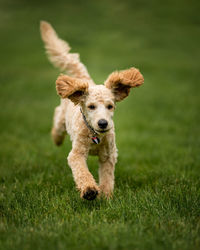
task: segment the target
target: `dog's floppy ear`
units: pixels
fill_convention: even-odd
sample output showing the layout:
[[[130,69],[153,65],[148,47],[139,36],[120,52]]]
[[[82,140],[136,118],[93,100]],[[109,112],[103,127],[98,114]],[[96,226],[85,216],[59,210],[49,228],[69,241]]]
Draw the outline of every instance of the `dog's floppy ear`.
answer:
[[[142,75],[138,69],[132,67],[132,68],[126,70],[120,71],[118,71],[111,73],[105,82],[106,83],[104,83],[107,88],[111,89],[115,97],[115,101],[120,101],[127,97],[129,93],[131,88],[137,87],[144,83],[144,79]]]
[[[75,78],[65,75],[61,75],[57,78],[56,83],[56,89],[58,94],[63,98],[68,98],[72,101],[73,101],[75,105],[79,103],[84,100],[84,96],[85,96],[88,90],[88,84],[87,82],[80,79]]]

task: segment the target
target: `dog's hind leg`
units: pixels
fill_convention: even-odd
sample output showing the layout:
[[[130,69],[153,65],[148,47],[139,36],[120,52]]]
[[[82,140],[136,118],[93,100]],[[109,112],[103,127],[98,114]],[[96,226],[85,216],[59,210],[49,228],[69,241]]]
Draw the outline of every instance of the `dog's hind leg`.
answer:
[[[62,144],[66,134],[65,119],[65,107],[64,109],[63,105],[59,105],[61,106],[57,106],[55,109],[53,121],[53,126],[51,132],[52,138],[55,144],[58,145],[58,146]]]

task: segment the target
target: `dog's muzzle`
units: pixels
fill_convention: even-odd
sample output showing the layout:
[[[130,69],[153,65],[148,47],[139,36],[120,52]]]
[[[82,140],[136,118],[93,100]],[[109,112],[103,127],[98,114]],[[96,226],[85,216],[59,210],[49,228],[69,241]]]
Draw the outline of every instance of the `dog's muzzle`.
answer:
[[[105,130],[107,128],[108,124],[108,122],[104,119],[100,119],[98,122],[98,124],[99,128]]]

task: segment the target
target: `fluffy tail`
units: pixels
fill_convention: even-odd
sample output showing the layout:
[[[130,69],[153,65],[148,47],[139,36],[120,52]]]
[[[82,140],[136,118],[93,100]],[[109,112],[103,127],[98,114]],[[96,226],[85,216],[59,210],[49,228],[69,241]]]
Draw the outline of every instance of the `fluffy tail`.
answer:
[[[47,54],[48,54],[49,59],[54,66],[58,67],[62,71],[67,71],[68,74],[77,78],[81,78],[86,79],[92,81],[92,80],[86,68],[80,61],[79,54],[77,53],[69,53],[70,49],[71,49],[67,42],[64,41],[59,38],[56,33],[52,26],[47,22],[45,21],[41,21],[40,24],[41,37],[44,42]]]

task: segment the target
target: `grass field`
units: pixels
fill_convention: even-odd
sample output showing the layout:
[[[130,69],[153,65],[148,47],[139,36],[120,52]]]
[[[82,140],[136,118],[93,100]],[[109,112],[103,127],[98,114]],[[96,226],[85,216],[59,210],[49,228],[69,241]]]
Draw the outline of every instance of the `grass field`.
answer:
[[[53,249],[165,249],[200,250],[200,86],[199,78],[200,68],[200,29],[199,0],[177,0],[161,1],[157,0],[125,1],[114,0],[90,1],[50,1],[0,0],[0,53],[1,57],[0,90],[0,137],[1,141],[0,154],[0,249],[5,250],[14,249],[18,250]],[[131,93],[130,97],[117,105],[115,120],[119,157],[115,172],[116,180],[114,197],[111,201],[97,200],[91,202],[79,199],[66,158],[71,148],[69,137],[61,148],[54,147],[50,137],[53,109],[60,102],[55,90],[55,80],[59,72],[50,65],[46,58],[39,33],[39,23],[41,19],[51,22],[61,37],[68,40],[74,52],[79,52],[83,61],[96,82],[101,83],[105,80],[109,73],[117,69],[123,69],[133,66],[138,67],[144,75],[145,84]],[[97,180],[97,159],[91,157],[88,161],[91,171]]]

